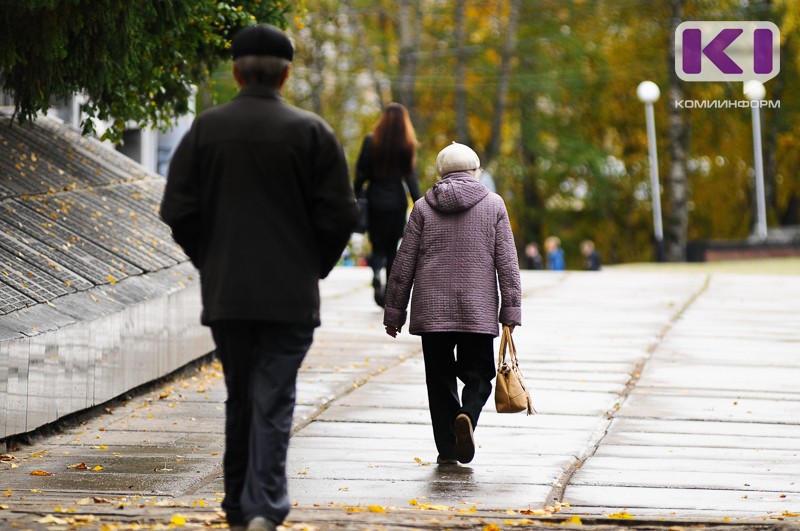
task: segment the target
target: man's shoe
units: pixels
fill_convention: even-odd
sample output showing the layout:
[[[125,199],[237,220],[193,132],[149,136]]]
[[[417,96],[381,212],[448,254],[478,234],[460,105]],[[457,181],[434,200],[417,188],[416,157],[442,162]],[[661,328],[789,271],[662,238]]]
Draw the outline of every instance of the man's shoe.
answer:
[[[249,521],[246,531],[277,531],[277,524],[263,517],[256,517]]]
[[[456,441],[454,450],[455,458],[461,463],[470,463],[474,457],[475,449],[473,435],[473,426],[470,418],[466,413],[461,413],[456,418],[454,422],[454,428],[456,437]]]
[[[438,456],[436,461],[438,465],[456,465],[458,464],[458,460],[454,458],[443,458],[442,456]]]

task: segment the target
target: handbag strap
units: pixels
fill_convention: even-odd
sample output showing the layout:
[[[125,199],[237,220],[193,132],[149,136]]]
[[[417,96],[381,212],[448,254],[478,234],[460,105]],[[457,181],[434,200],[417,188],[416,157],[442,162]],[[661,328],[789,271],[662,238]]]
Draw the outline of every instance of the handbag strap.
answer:
[[[516,348],[510,328],[508,326],[504,326],[504,333],[507,337],[508,352],[512,367],[517,367],[518,365]]]
[[[504,325],[501,335],[500,343],[498,353],[498,368],[500,368],[503,364],[505,362],[506,352],[508,345],[506,334],[506,328]]]
[[[506,353],[507,351],[512,365],[516,367],[517,363],[516,350],[510,328],[504,324],[503,326],[498,354],[498,367],[505,363]]]

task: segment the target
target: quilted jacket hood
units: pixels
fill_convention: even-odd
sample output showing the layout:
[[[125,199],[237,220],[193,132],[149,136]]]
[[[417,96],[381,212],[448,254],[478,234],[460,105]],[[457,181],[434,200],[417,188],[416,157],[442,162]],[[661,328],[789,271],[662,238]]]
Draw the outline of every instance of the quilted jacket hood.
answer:
[[[448,214],[461,212],[472,208],[490,193],[488,189],[467,173],[456,172],[449,175],[435,184],[425,195],[426,202],[437,211]]]

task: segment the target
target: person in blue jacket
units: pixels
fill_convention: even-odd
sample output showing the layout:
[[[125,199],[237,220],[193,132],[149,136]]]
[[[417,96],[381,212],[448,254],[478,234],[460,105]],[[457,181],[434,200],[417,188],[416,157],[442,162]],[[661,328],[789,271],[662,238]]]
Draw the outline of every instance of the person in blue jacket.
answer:
[[[561,243],[559,238],[555,236],[550,236],[545,241],[545,248],[547,253],[548,269],[555,271],[562,271],[566,269],[565,263],[564,252],[561,247]]]

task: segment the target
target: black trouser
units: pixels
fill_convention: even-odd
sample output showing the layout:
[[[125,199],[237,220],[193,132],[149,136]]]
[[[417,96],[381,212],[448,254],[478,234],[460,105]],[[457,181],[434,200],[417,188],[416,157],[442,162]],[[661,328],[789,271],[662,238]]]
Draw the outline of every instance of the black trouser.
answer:
[[[453,424],[456,416],[461,413],[469,414],[474,427],[476,426],[482,409],[491,394],[492,386],[491,382],[495,375],[493,344],[494,336],[487,334],[446,332],[421,334],[429,404],[435,441],[439,455],[443,458],[450,459],[454,458],[455,434]],[[456,378],[465,384],[459,401]]]
[[[370,209],[369,214],[369,235],[372,248],[372,254],[371,265],[376,277],[385,266],[388,279],[396,254],[399,242],[403,235],[406,223],[405,214],[405,209],[391,210],[380,210]]]
[[[310,325],[284,324],[254,321],[218,321],[210,325],[223,368],[228,395],[226,403],[226,446],[223,463],[224,472],[225,496],[222,505],[230,525],[243,525],[254,517],[261,516],[278,523],[282,522],[290,511],[286,474],[286,459],[293,417],[297,372],[312,343],[314,327]]]

